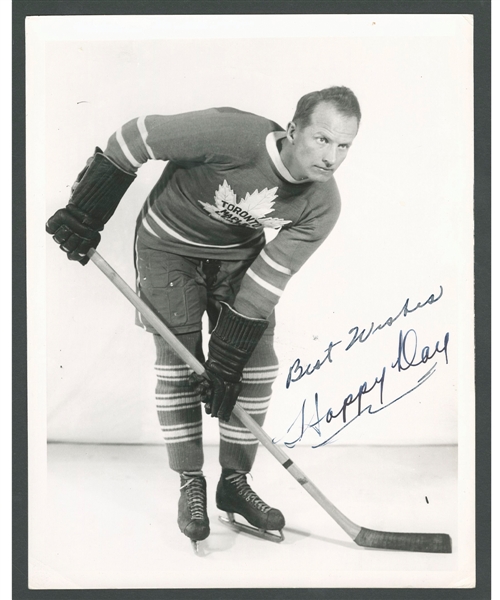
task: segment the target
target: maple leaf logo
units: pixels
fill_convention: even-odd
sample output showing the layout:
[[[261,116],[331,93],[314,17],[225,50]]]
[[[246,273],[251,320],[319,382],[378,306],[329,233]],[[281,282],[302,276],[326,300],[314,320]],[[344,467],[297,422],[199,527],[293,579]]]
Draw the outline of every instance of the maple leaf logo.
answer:
[[[226,221],[223,217],[219,215],[219,211],[223,211],[225,206],[228,205],[237,203],[237,197],[236,195],[228,184],[226,180],[219,187],[215,194],[215,206],[209,203],[199,201],[200,203],[212,218],[226,223]]]
[[[273,200],[278,196],[274,193],[277,191],[277,186],[269,190],[265,187],[260,193],[257,189],[250,195],[248,192],[243,200],[239,203],[240,208],[252,214],[257,219],[265,217],[268,213],[275,211],[273,207],[274,203]]]
[[[212,218],[225,223],[234,225],[245,226],[252,228],[269,227],[274,229],[278,229],[291,221],[277,218],[270,218],[266,216],[273,211],[274,201],[277,196],[277,187],[268,190],[267,187],[259,192],[257,189],[251,194],[247,192],[245,198],[238,202],[236,195],[225,179],[214,195],[215,205],[209,203],[198,201]]]

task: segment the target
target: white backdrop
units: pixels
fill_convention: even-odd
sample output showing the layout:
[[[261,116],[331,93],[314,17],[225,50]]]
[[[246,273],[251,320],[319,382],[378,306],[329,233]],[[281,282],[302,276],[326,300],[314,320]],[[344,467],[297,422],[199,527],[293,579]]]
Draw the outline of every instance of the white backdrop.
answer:
[[[278,323],[276,345],[281,367],[265,429],[273,438],[292,443],[302,436],[298,417],[304,402],[306,427],[300,443],[311,447],[326,442],[342,425],[340,418],[312,427],[318,417],[341,411],[345,399],[366,384],[360,407],[379,409],[384,366],[383,411],[358,417],[358,403],[345,409],[348,425],[329,443],[348,444],[452,444],[473,431],[473,137],[472,24],[467,16],[318,15],[217,17],[57,17],[28,19],[28,294],[30,427],[53,441],[162,443],[154,406],[153,345],[149,335],[134,326],[134,310],[92,264],[85,267],[70,262],[44,232],[44,221],[67,201],[71,184],[96,145],[104,147],[109,136],[126,121],[139,115],[176,113],[213,106],[232,106],[267,116],[286,127],[300,95],[335,84],[350,86],[360,100],[363,116],[359,135],[336,177],[343,200],[342,216],[329,239],[290,283],[277,309]],[[98,251],[133,285],[132,245],[136,214],[165,163],[147,163],[106,228]],[[397,371],[398,337],[408,331],[407,360],[413,336],[418,336],[416,364],[424,347],[441,350],[426,362]],[[398,315],[408,299],[408,308],[424,305],[347,349],[355,327],[368,328]],[[303,366],[323,362],[321,368],[286,387],[288,372],[297,358]],[[216,422],[205,418],[206,442],[217,442]]]

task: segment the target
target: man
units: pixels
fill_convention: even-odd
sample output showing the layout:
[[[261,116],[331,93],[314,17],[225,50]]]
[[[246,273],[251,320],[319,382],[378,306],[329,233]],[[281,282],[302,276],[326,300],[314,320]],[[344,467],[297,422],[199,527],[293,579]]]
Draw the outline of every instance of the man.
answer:
[[[226,107],[170,116],[149,116],[130,121],[110,137],[105,153],[98,149],[76,181],[69,204],[50,218],[46,228],[70,259],[87,264],[89,249],[97,246],[103,228],[136,175],[137,169],[150,158],[169,162],[148,197],[137,222],[135,254],[138,294],[152,306],[187,348],[202,361],[201,316],[208,312],[211,333],[205,378],[194,375],[146,321],[138,315],[137,323],[155,335],[157,380],[156,393],[157,410],[168,453],[170,467],[180,474],[181,486],[178,519],[179,529],[195,543],[208,537],[210,530],[206,507],[206,483],[203,475],[202,400],[207,413],[219,418],[221,477],[216,490],[216,506],[230,515],[237,512],[261,532],[281,530],[286,522],[280,511],[265,504],[245,480],[254,462],[258,441],[231,413],[237,399],[259,425],[263,424],[279,365],[273,347],[274,309],[288,281],[327,237],[340,215],[340,198],[333,175],[345,158],[358,130],[361,114],[358,101],[352,91],[344,87],[333,87],[303,96],[286,131],[268,119]],[[279,229],[277,236],[266,245],[263,227]]]

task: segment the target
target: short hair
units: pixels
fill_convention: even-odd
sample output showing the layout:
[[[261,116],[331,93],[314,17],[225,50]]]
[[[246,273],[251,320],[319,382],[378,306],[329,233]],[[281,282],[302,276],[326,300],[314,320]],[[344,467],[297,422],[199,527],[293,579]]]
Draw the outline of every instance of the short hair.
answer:
[[[318,104],[324,102],[332,104],[338,112],[347,117],[356,117],[359,125],[361,118],[361,111],[359,103],[354,93],[348,88],[344,86],[334,86],[318,91],[310,92],[299,99],[292,121],[301,126],[305,127],[310,124],[311,116]]]

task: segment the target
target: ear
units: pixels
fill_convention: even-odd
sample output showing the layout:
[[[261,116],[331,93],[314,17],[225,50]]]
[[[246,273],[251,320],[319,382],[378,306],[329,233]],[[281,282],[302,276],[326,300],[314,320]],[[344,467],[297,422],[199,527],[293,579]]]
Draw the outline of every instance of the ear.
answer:
[[[296,124],[292,121],[292,122],[288,123],[286,132],[287,134],[287,138],[289,142],[293,144],[297,128]]]

